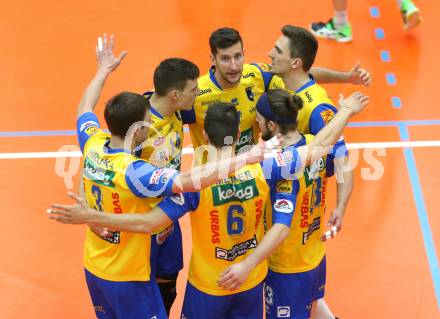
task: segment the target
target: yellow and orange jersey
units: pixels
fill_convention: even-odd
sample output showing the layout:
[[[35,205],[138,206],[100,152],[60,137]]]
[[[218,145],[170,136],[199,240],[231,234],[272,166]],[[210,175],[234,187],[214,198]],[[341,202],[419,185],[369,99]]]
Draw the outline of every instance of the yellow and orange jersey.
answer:
[[[205,113],[209,105],[213,103],[220,102],[231,103],[235,105],[240,115],[240,120],[239,129],[241,134],[236,149],[239,152],[248,146],[256,143],[260,132],[256,123],[256,104],[260,96],[267,90],[269,86],[274,86],[274,83],[282,82],[281,79],[269,73],[265,64],[244,64],[243,71],[239,84],[233,88],[223,89],[217,81],[214,74],[216,69],[211,68],[209,72],[199,78],[198,83],[200,92],[196,99],[193,110],[182,112],[185,123],[189,123],[190,132],[193,145],[195,150],[194,157],[194,161],[195,165],[205,164],[206,158],[197,148],[206,144],[203,134]]]
[[[267,262],[264,261],[251,271],[247,279],[239,289],[232,292],[225,290],[217,285],[220,274],[232,264],[243,260],[254,251],[264,235],[265,211],[268,202],[271,206],[272,216],[271,222],[284,224],[289,227],[291,222],[298,189],[298,181],[291,181],[291,188],[276,190],[276,185],[288,173],[296,170],[298,161],[298,154],[295,149],[287,150],[285,157],[281,154],[276,159],[267,159],[263,163],[245,166],[234,174],[212,186],[208,187],[197,193],[186,193],[178,197],[164,199],[158,206],[168,214],[171,219],[175,220],[187,212],[192,211],[190,215],[192,230],[192,243],[193,247],[188,279],[191,284],[199,290],[212,295],[220,296],[233,294],[250,289],[261,283],[267,273]]]
[[[90,206],[100,211],[115,214],[132,214],[148,212],[157,202],[157,196],[171,195],[173,180],[177,174],[176,170],[167,168],[159,169],[124,150],[109,147],[110,135],[100,129],[96,116],[92,113],[85,113],[78,120],[77,127],[80,146],[84,156],[84,177],[83,181],[86,200]],[[150,235],[124,232],[110,232],[105,237],[95,233],[88,227],[84,251],[84,265],[86,269],[96,276],[106,280],[117,281],[150,281]]]
[[[310,80],[296,91],[291,91],[286,89],[289,93],[294,94],[302,98],[303,102],[303,108],[299,111],[297,119],[298,123],[298,130],[303,134],[309,134],[316,135],[334,116],[337,111],[332,101],[328,95],[326,90],[315,82],[312,76],[310,76]],[[281,82],[279,87],[285,89],[283,81]]]
[[[161,168],[166,167],[172,168],[180,170],[184,135],[182,119],[179,111],[174,112],[171,116],[163,116],[154,109],[154,105],[151,105],[150,111],[151,113],[151,124],[147,140],[140,145],[139,149],[135,151],[136,155],[154,165]],[[149,99],[154,92],[147,92],[143,94]]]
[[[325,247],[320,239],[324,229],[324,217],[326,206],[327,185],[328,177],[333,176],[333,161],[338,149],[335,148],[336,151],[318,159],[296,175],[299,186],[299,191],[296,200],[296,206],[288,236],[269,258],[269,268],[275,272],[284,273],[291,273],[304,272],[312,269],[318,266],[325,254]],[[281,192],[291,189],[292,180],[284,180],[277,183],[276,191]],[[301,142],[287,148],[288,149],[304,145],[313,139],[313,135],[306,135]],[[268,228],[272,223],[271,214],[267,214]]]

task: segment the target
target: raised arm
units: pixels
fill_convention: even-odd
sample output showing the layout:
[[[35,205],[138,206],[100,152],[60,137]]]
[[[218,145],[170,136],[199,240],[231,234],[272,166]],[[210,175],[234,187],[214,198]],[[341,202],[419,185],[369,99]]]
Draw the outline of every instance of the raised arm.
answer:
[[[89,112],[93,112],[94,108],[95,108],[101,94],[102,89],[109,74],[116,69],[128,53],[124,50],[117,59],[113,54],[114,40],[114,35],[111,35],[109,41],[106,34],[102,37],[98,37],[98,42],[96,47],[97,69],[96,73],[84,92],[77,109],[77,116],[79,117],[84,113]]]
[[[302,162],[308,165],[314,160],[327,154],[328,152],[340,137],[350,118],[356,114],[362,111],[369,102],[369,97],[359,92],[355,92],[346,99],[345,100],[341,94],[339,103],[340,108],[335,116],[315,137],[312,142],[300,147],[297,149]]]

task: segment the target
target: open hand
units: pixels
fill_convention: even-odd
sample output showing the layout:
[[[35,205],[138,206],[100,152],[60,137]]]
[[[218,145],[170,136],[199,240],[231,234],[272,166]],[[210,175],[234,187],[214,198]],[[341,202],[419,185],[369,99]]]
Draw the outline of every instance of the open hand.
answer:
[[[113,53],[114,43],[114,34],[111,35],[109,41],[108,40],[107,34],[104,34],[103,37],[98,37],[98,42],[96,48],[96,54],[98,66],[98,71],[106,75],[107,75],[116,69],[127,54],[127,51],[122,51],[120,55],[116,58]]]
[[[245,262],[239,262],[230,266],[221,274],[219,279],[217,283],[221,287],[226,290],[230,290],[231,291],[239,289],[241,285],[245,282],[251,270],[246,264]]]
[[[359,85],[370,86],[372,79],[372,75],[367,70],[360,67],[360,62],[356,62],[356,64],[347,72],[346,73],[347,82],[355,85]]]
[[[351,110],[353,114],[356,114],[362,111],[369,102],[369,97],[365,95],[360,92],[355,92],[345,99],[341,93],[340,96],[339,105],[343,108],[347,108]]]
[[[69,224],[86,224],[95,211],[89,207],[85,200],[72,192],[68,192],[68,196],[75,200],[76,204],[71,205],[53,204],[50,207],[47,211],[49,219],[52,219],[60,223]]]

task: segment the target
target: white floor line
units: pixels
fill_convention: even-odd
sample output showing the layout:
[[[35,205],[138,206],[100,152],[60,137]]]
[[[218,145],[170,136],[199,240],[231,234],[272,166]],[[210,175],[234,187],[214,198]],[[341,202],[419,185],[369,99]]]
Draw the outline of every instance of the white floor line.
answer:
[[[430,141],[407,141],[385,142],[359,143],[348,143],[347,145],[348,149],[370,149],[393,148],[407,148],[430,147],[440,147],[440,140],[432,140]],[[31,152],[9,153],[0,153],[0,159],[20,159],[43,158],[54,158],[61,157],[59,158],[70,157],[81,157],[82,155],[80,151],[62,151],[58,152]],[[193,154],[193,149],[190,147],[185,147],[183,150],[183,155]]]

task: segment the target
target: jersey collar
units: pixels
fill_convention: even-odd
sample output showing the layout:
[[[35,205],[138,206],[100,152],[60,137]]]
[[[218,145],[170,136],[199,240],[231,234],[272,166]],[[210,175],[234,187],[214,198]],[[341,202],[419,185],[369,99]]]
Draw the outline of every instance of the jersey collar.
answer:
[[[117,148],[110,148],[109,146],[110,140],[109,140],[104,144],[103,149],[104,153],[109,154],[115,154],[123,152],[130,154],[132,154],[128,151],[123,149]]]
[[[157,117],[159,117],[161,119],[165,118],[151,105],[150,106],[150,112]]]
[[[295,93],[297,94],[313,85],[317,83],[316,82],[311,74],[309,74],[309,76],[310,80],[302,86],[301,87],[297,89]]]
[[[215,67],[213,66],[212,65],[209,71],[209,76],[211,80],[214,84],[215,86],[221,90],[223,90],[222,88],[215,77]]]
[[[296,143],[285,147],[286,149],[289,148],[298,148],[298,147],[306,145],[306,139],[304,135],[303,134],[299,134],[301,135],[301,139],[297,142]]]

